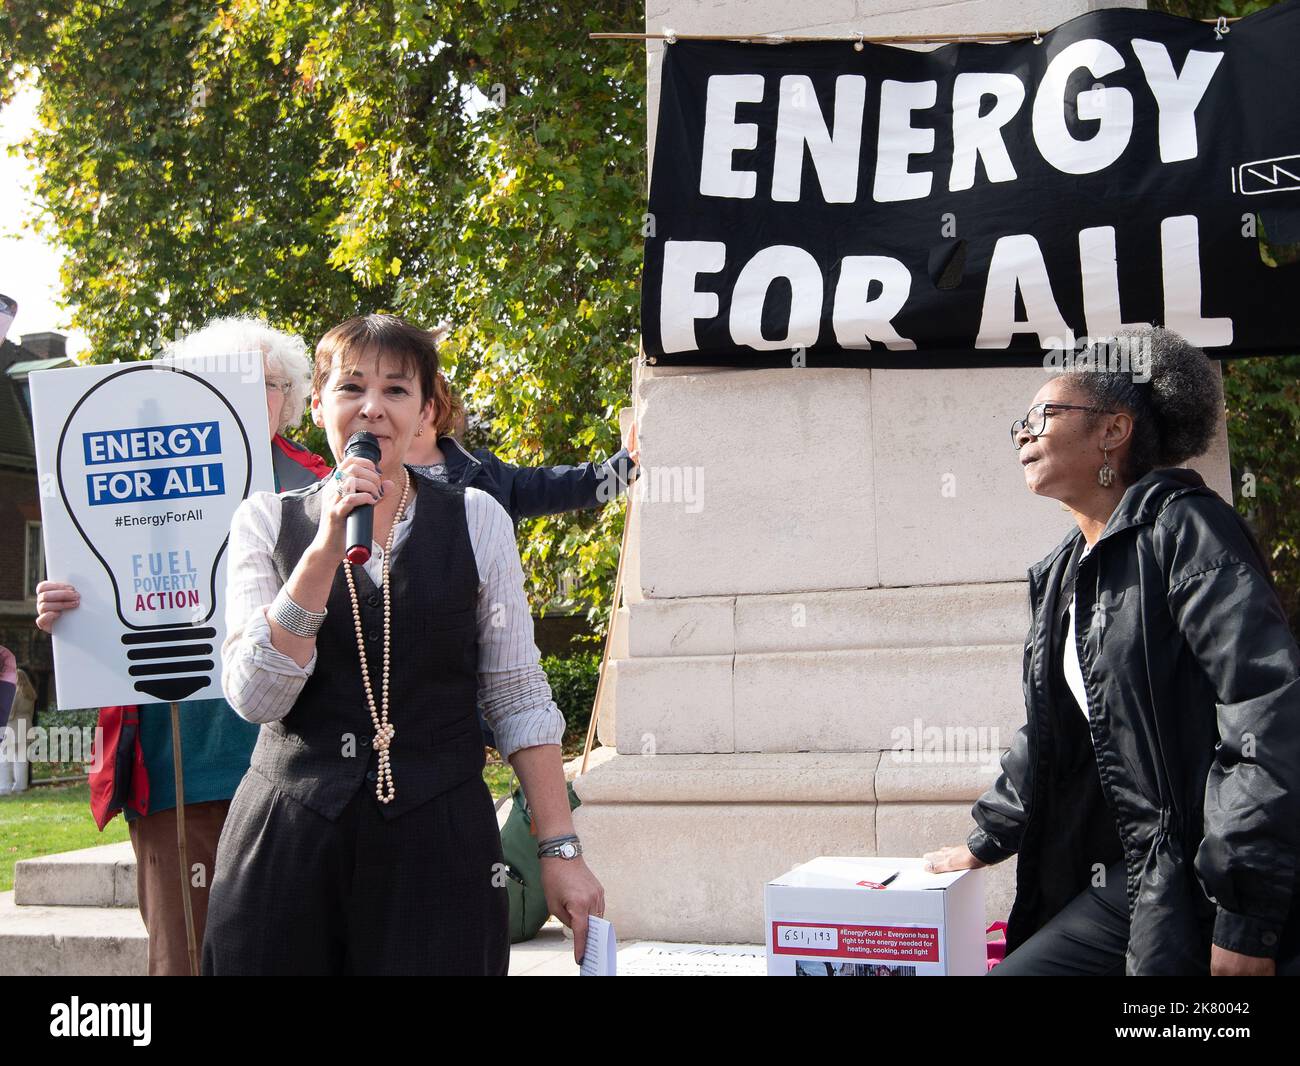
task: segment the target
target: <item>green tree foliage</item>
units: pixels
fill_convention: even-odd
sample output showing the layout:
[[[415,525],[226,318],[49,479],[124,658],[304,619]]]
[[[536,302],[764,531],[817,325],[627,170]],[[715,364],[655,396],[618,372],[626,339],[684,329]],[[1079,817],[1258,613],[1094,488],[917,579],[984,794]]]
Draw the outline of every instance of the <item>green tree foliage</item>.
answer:
[[[1242,359],[1224,363],[1224,382],[1228,413],[1228,429],[1237,507],[1249,519],[1263,548],[1270,556],[1278,589],[1294,630],[1300,633],[1300,355],[1278,358]]]
[[[454,329],[444,349],[446,370],[475,416],[476,442],[527,466],[599,457],[618,448],[615,411],[626,403],[637,344],[645,144],[643,51],[634,45],[590,42],[588,31],[638,26],[641,6],[624,0],[381,2],[301,0],[232,0],[202,3],[155,0],[8,0],[0,16],[0,106],[26,77],[40,88],[40,128],[26,148],[40,169],[37,188],[46,227],[67,249],[64,290],[96,361],[145,357],[161,343],[220,314],[257,313],[313,342],[331,325],[356,312],[392,311],[427,326],[446,319]],[[538,603],[553,601],[566,574],[576,582],[575,599],[599,621],[609,598],[623,509],[599,513],[534,521],[524,528],[523,555]]]
[[[62,278],[75,325],[89,333],[93,361],[139,358],[217,314],[257,313],[309,337],[369,300],[346,273],[331,269],[323,231],[340,209],[332,173],[346,162],[346,149],[332,138],[328,111],[298,103],[292,66],[274,58],[265,33],[236,37],[228,16],[217,16],[215,5],[131,1],[115,3],[8,3],[0,20],[5,96],[21,75],[34,72],[40,91],[39,128],[27,148],[39,168],[37,195],[46,212],[42,223],[68,250]]]
[[[565,717],[566,725],[563,745],[566,751],[583,748],[590,721],[598,682],[600,655],[594,652],[567,656],[546,656],[541,661],[558,708]]]

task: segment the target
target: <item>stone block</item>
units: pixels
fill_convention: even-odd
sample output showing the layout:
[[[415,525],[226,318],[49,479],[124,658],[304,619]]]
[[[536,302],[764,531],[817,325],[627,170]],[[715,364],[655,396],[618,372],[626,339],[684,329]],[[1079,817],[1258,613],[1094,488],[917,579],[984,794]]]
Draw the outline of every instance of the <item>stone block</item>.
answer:
[[[638,658],[666,656],[702,656],[731,655],[736,649],[734,619],[737,600],[732,597],[693,597],[684,599],[645,599],[626,608],[627,636],[625,657]]]
[[[615,737],[620,754],[653,751],[660,754],[726,752],[734,751],[734,736],[731,656],[716,657],[635,659],[609,663],[616,707]]]
[[[737,751],[851,751],[890,750],[902,741],[911,746],[917,726],[985,730],[991,747],[1006,746],[1025,718],[1020,679],[1023,645],[997,645],[981,647],[778,653],[735,656],[735,742]]]
[[[877,585],[874,539],[869,376],[862,372],[805,368],[649,379],[642,384],[639,435],[645,467],[638,481],[639,535],[633,549],[638,553],[641,593],[648,598],[719,596]]]
[[[983,645],[1022,642],[1029,623],[1027,587],[1023,582],[939,587],[855,589],[766,596],[742,596],[735,600],[735,651],[745,653]]]

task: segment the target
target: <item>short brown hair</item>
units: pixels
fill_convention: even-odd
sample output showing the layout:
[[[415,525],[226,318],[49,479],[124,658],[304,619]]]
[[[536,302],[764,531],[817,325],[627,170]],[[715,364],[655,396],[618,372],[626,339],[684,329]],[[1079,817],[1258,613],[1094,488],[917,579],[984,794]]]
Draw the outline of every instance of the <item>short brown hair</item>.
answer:
[[[396,360],[402,369],[419,383],[421,404],[433,399],[432,425],[439,435],[450,432],[462,408],[460,401],[452,394],[445,376],[440,373],[438,348],[434,334],[390,314],[369,314],[348,319],[327,332],[316,346],[312,380],[313,389],[318,395],[335,366],[348,370],[362,358],[371,354]]]

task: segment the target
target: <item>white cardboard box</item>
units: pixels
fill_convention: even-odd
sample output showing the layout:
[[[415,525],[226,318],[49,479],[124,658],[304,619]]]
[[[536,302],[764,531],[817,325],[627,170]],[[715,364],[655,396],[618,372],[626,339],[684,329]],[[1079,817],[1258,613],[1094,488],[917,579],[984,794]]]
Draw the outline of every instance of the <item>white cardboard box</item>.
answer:
[[[924,872],[921,858],[818,857],[767,883],[765,892],[768,976],[912,976],[979,975],[987,971],[983,871],[969,870],[938,874]]]

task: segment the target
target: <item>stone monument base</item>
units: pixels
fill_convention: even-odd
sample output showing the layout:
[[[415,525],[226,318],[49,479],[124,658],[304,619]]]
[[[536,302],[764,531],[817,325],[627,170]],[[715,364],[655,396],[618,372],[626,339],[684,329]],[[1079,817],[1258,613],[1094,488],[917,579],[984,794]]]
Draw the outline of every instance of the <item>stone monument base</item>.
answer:
[[[938,846],[963,842],[971,827],[970,805],[994,777],[977,766],[898,762],[895,751],[862,753],[792,753],[708,755],[614,755],[577,781],[583,804],[574,814],[590,863],[606,890],[606,913],[621,938],[720,943],[763,943],[763,885],[769,880],[818,855],[915,856],[919,840]],[[986,871],[986,913],[989,922],[1007,917],[1013,894],[1015,859]]]

